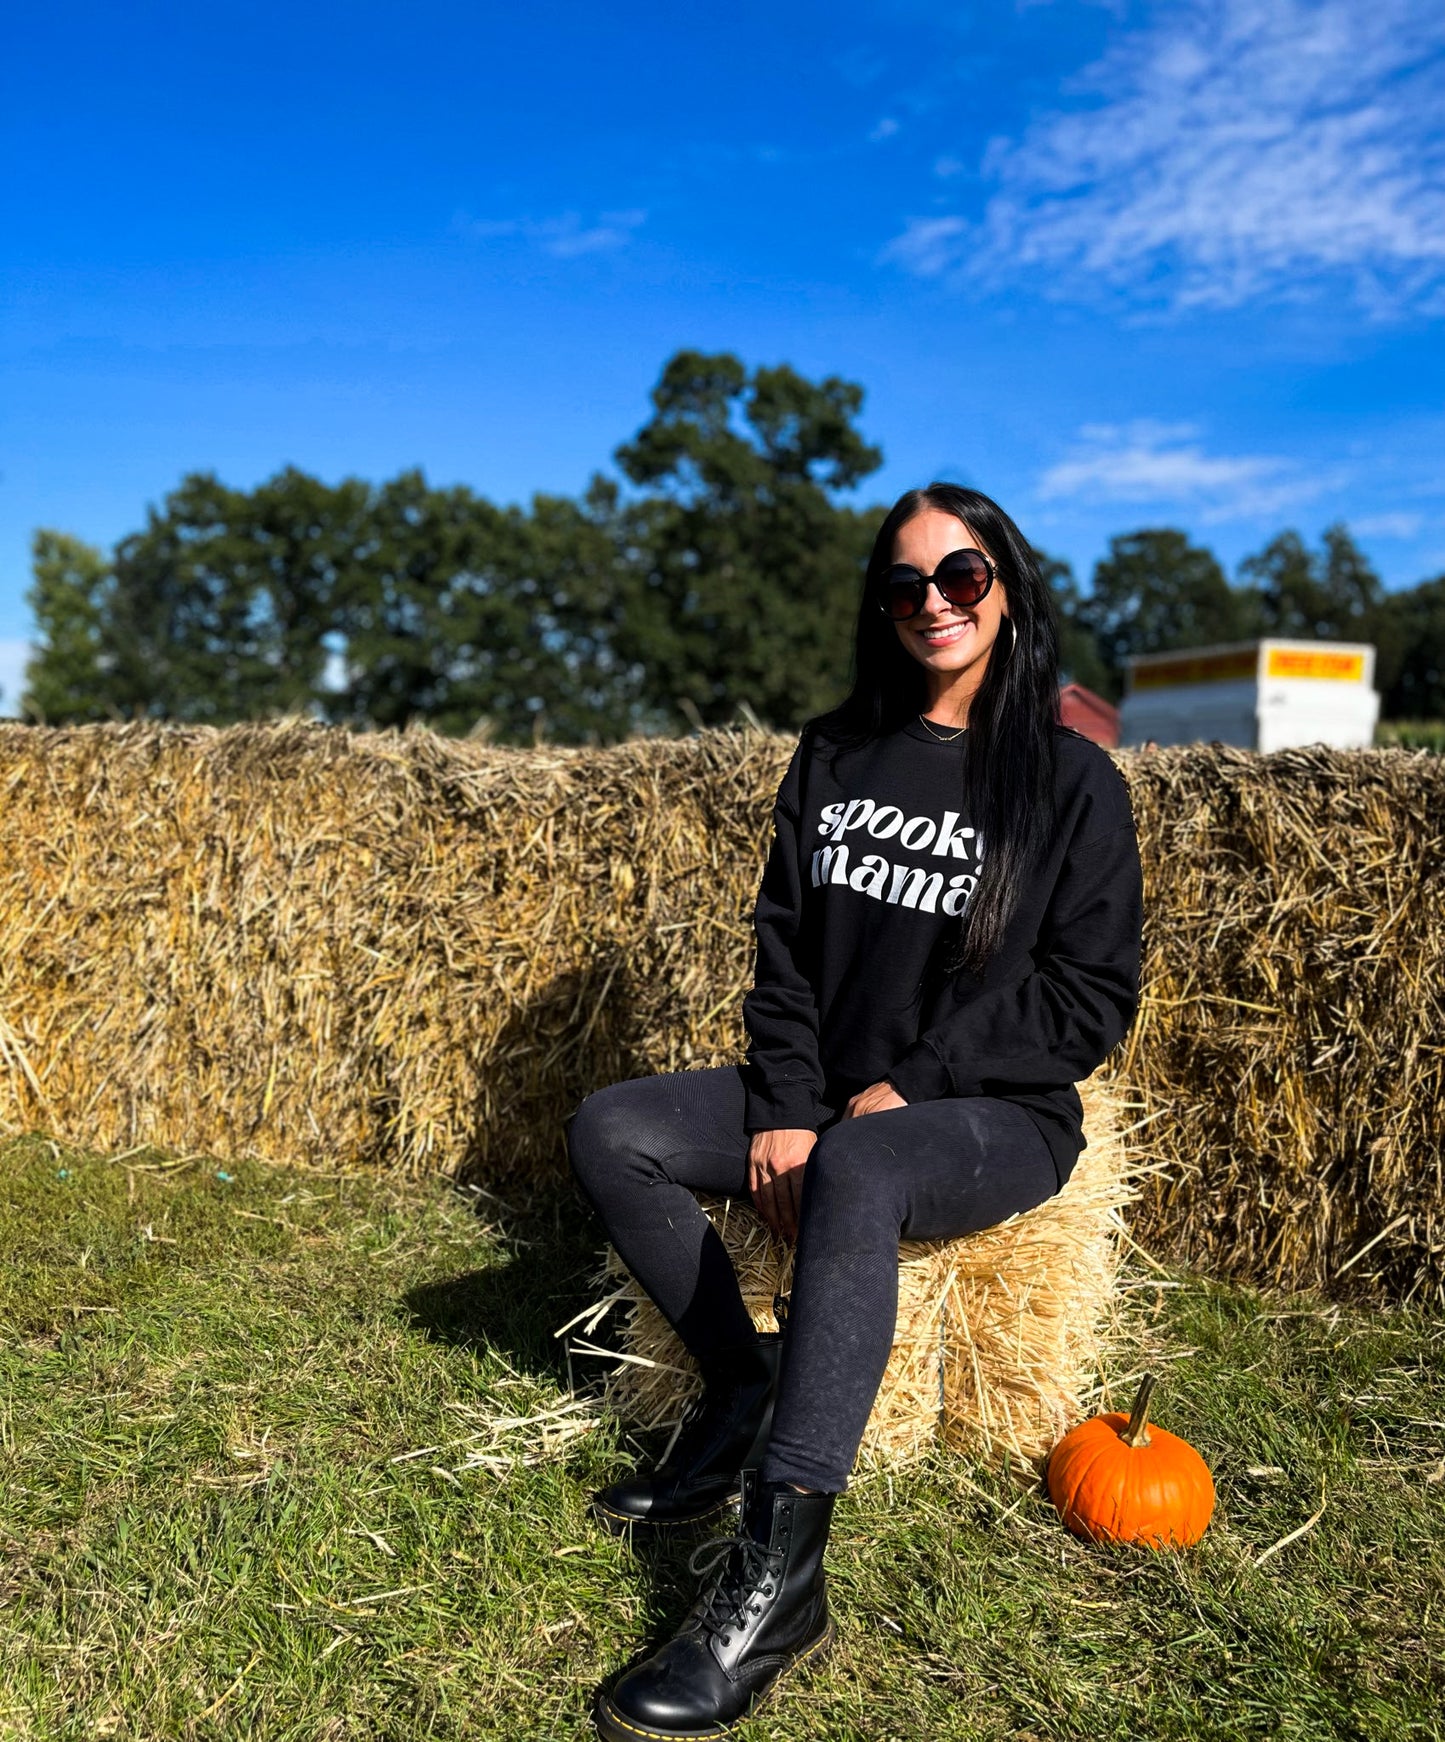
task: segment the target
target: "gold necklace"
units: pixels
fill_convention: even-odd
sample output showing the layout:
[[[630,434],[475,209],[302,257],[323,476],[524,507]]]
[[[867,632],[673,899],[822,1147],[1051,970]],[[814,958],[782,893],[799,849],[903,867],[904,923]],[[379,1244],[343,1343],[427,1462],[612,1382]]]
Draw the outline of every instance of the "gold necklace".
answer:
[[[939,735],[933,723],[928,720],[921,711],[919,717],[921,721],[939,741],[949,742],[954,741],[967,730],[966,726],[951,734]]]

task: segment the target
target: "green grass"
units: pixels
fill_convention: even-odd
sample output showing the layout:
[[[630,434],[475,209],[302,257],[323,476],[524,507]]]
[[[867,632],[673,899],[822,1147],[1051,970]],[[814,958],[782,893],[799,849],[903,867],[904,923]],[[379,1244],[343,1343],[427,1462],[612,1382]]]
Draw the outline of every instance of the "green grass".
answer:
[[[1382,721],[1377,723],[1374,735],[1375,747],[1397,746],[1408,749],[1423,749],[1445,753],[1445,720],[1415,720],[1411,721]]]
[[[453,1192],[138,1153],[118,1160],[68,1153],[32,1136],[0,1148],[0,1735],[21,1737],[528,1738],[587,1736],[591,1693],[675,1625],[693,1590],[684,1562],[696,1538],[636,1551],[591,1527],[585,1497],[638,1451],[607,1419],[535,1461],[539,1429],[498,1425],[566,1402],[566,1358],[552,1331],[586,1303],[601,1231],[569,1190],[520,1209]],[[1445,1328],[1438,1319],[1271,1298],[1174,1274],[1175,1287],[1137,1290],[1163,1385],[1155,1417],[1199,1446],[1217,1474],[1219,1507],[1200,1548],[1183,1554],[1095,1548],[1069,1537],[1040,1493],[1019,1494],[944,1455],[906,1473],[858,1479],[838,1507],[828,1563],[840,1643],[819,1668],[787,1678],[741,1734],[747,1738],[1396,1738],[1441,1736],[1445,1686]],[[1318,1510],[1318,1524],[1256,1567],[1258,1556]]]

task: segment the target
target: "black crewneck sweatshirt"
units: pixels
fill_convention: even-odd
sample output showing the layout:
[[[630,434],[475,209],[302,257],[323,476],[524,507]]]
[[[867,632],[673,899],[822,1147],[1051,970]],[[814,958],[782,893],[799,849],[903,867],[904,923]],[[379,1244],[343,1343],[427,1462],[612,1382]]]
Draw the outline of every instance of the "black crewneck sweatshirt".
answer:
[[[1085,1145],[1077,1089],[1127,1032],[1138,1006],[1142,921],[1142,874],[1128,785],[1106,751],[1070,728],[1055,725],[1055,835],[983,975],[944,975],[938,966],[976,884],[986,846],[964,812],[963,763],[967,735],[945,742],[917,717],[896,731],[839,756],[832,770],[805,732],[780,785],[774,807],[774,835],[755,907],[756,969],[742,1012],[747,1034],[745,1131],[818,1127],[821,1103],[838,1108],[863,1087],[886,1079],[908,1103],[953,1096],[987,1095],[1016,1101],[1039,1126],[1064,1182]]]

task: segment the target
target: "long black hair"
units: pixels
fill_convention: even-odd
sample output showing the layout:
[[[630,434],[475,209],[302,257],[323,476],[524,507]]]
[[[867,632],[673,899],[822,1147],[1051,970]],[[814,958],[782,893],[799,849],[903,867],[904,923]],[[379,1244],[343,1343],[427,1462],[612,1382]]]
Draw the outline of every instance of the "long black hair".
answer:
[[[832,756],[898,730],[927,707],[929,700],[925,669],[902,647],[893,621],[875,603],[874,587],[894,559],[895,537],[906,522],[928,507],[952,514],[983,541],[1007,595],[1009,616],[989,654],[984,680],[970,703],[964,757],[964,797],[967,814],[984,841],[979,883],[957,924],[953,954],[941,967],[950,976],[961,968],[979,977],[997,947],[1035,863],[1046,849],[1054,827],[1055,728],[1059,722],[1058,627],[1054,603],[1032,550],[1011,518],[990,498],[965,486],[937,482],[902,495],[880,525],[865,571],[857,619],[851,690],[835,708],[807,720],[801,730],[821,734],[820,752]]]

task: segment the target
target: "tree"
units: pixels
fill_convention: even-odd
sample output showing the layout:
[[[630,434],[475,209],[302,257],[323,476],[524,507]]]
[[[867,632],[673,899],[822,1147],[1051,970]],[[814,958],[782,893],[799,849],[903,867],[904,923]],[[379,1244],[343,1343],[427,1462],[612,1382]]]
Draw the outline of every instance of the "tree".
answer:
[[[115,582],[105,629],[108,693],[123,714],[222,723],[305,709],[318,693],[329,652],[325,641],[340,578],[353,560],[365,515],[368,486],[354,479],[332,487],[289,467],[250,494],[228,488],[210,474],[192,474],[148,517],[146,529],[121,541],[114,555]]]
[[[1052,594],[1058,618],[1061,683],[1076,682],[1102,696],[1108,693],[1111,681],[1109,672],[1101,656],[1092,630],[1083,612],[1083,598],[1069,563],[1034,548],[1033,555],[1041,576]]]
[[[1295,531],[1285,531],[1257,554],[1240,563],[1250,607],[1260,626],[1255,633],[1277,637],[1365,642],[1376,646],[1376,687],[1384,694],[1396,684],[1406,654],[1405,627],[1390,610],[1383,584],[1342,523],[1334,523],[1323,532],[1323,552],[1313,554]]]
[[[529,671],[531,698],[543,703],[533,723],[567,743],[618,741],[638,730],[663,730],[675,718],[672,708],[662,711],[649,698],[648,675],[620,631],[629,621],[628,604],[642,557],[636,543],[638,514],[621,506],[621,493],[615,481],[594,473],[580,503],[564,496],[534,495],[529,524],[529,565],[523,582],[534,621],[529,628],[539,647]]]
[[[1382,714],[1388,719],[1445,719],[1445,574],[1385,597],[1380,616],[1388,628],[1391,646],[1398,651],[1393,670],[1387,678],[1376,676],[1382,699]]]
[[[38,642],[26,666],[20,712],[44,724],[103,720],[117,712],[107,700],[106,627],[115,577],[104,553],[67,534],[41,528],[32,538],[33,582],[26,595],[38,628]]]
[[[630,681],[610,656],[604,627],[616,592],[615,487],[595,483],[582,503],[539,493],[530,508],[498,508],[464,488],[430,489],[419,472],[409,472],[379,489],[371,507],[367,543],[339,600],[336,631],[345,644],[346,685],[328,700],[328,715],[354,725],[403,725],[414,717],[447,734],[464,735],[485,720],[490,738],[499,743],[531,743],[546,730],[568,740],[627,733],[632,717],[624,696]]]
[[[861,578],[878,510],[864,516],[834,503],[829,493],[850,489],[881,464],[881,454],[852,427],[864,397],[861,388],[833,376],[814,384],[785,365],[748,372],[735,356],[682,350],[667,363],[652,396],[655,414],[633,440],[617,449],[616,460],[630,482],[650,490],[620,513],[622,558],[608,641],[623,669],[637,672],[642,713],[665,730],[683,715],[710,725],[733,717],[740,699],[768,722],[787,728],[838,700],[849,666]]]
[[[584,502],[538,495],[530,509],[495,507],[465,488],[435,489],[415,470],[375,488],[351,479],[335,488],[290,467],[250,492],[231,489],[209,474],[189,474],[109,560],[61,533],[38,534],[31,602],[42,629],[31,677],[32,709],[52,721],[113,717],[197,720],[215,724],[304,710],[356,728],[398,727],[419,719],[445,733],[464,734],[484,719],[498,741],[531,742],[544,719],[567,735],[627,734],[636,714],[637,673],[623,670],[607,645],[620,561],[616,486],[596,481]]]
[[[1143,530],[1111,538],[1109,554],[1095,565],[1090,595],[1076,606],[1078,622],[1092,634],[1105,673],[1106,693],[1111,701],[1122,696],[1126,660],[1131,656],[1247,639],[1254,632],[1244,600],[1232,590],[1218,562],[1206,548],[1191,545],[1183,532],[1168,528]]]
[[[1239,571],[1246,581],[1261,635],[1326,639],[1359,639],[1385,597],[1379,578],[1341,523],[1325,530],[1323,555],[1312,554],[1297,533],[1291,530],[1278,535],[1262,551],[1243,560]]]
[[[360,729],[403,727],[414,718],[439,726],[443,717],[463,731],[476,720],[478,699],[488,694],[486,660],[468,663],[473,652],[458,616],[470,596],[473,618],[502,617],[482,639],[487,649],[517,639],[526,614],[511,589],[490,584],[498,547],[515,534],[506,515],[465,488],[433,489],[419,470],[410,470],[369,493],[357,542],[334,598],[330,622],[341,656],[345,681],[322,700],[328,717]]]

